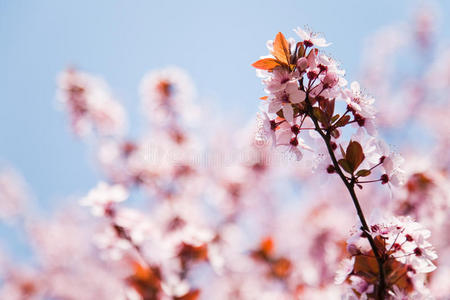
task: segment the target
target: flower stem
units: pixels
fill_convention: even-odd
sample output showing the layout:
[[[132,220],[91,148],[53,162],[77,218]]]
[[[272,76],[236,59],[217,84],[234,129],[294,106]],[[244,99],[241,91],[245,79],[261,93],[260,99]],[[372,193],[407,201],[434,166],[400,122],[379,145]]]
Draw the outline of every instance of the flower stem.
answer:
[[[349,192],[361,223],[362,224],[362,228],[369,242],[377,262],[379,271],[379,285],[377,291],[377,299],[382,300],[385,298],[386,290],[386,286],[384,270],[383,266],[384,262],[378,250],[374,240],[370,233],[370,229],[367,223],[363,212],[358,199],[355,192],[354,185],[354,181],[348,181],[341,168],[338,163],[338,162],[331,145],[331,137],[328,131],[325,133],[320,126],[318,120],[314,116],[312,106],[307,96],[305,100],[307,107],[307,114],[312,120],[315,126],[315,130],[320,134],[326,145],[329,154],[336,172],[339,175],[346,187]]]

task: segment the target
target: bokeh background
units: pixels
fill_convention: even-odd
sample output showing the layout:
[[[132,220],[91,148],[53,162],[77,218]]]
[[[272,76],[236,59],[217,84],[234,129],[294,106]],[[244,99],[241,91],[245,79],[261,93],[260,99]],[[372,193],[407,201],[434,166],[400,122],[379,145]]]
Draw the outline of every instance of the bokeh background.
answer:
[[[345,68],[350,81],[358,78],[361,55],[367,37],[382,27],[397,22],[407,22],[421,3],[412,1],[307,1],[299,0],[279,1],[271,0],[187,1],[101,0],[97,1],[81,0],[76,1],[42,0],[36,1],[0,0],[0,160],[17,168],[26,178],[36,198],[36,205],[44,212],[55,208],[70,195],[85,194],[100,178],[87,147],[70,133],[65,113],[59,111],[56,95],[56,78],[59,72],[70,65],[103,77],[110,85],[117,98],[123,103],[129,114],[131,136],[137,136],[143,125],[139,111],[138,83],[146,71],[175,64],[187,70],[194,79],[203,107],[213,107],[216,113],[246,120],[254,116],[257,109],[257,100],[263,93],[261,84],[250,65],[258,56],[266,53],[265,42],[279,31],[294,37],[293,28],[306,25],[321,33],[334,44],[327,49]],[[432,2],[439,16],[437,36],[450,36],[449,16],[450,1]]]

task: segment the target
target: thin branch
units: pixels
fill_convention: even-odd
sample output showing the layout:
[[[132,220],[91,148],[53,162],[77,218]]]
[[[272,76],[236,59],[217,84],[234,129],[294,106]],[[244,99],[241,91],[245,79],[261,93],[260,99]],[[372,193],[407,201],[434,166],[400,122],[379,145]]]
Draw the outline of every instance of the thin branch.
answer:
[[[354,187],[354,182],[349,182],[346,177],[339,165],[331,145],[331,137],[329,132],[324,133],[320,126],[318,120],[314,116],[312,110],[312,106],[307,95],[305,100],[307,104],[307,114],[312,120],[315,126],[316,130],[320,135],[324,141],[336,172],[340,177],[345,185],[350,194],[358,216],[361,222],[363,231],[366,233],[365,235],[369,241],[371,247],[376,259],[378,265],[379,271],[379,287],[377,295],[377,299],[383,300],[386,292],[386,286],[384,270],[383,264],[384,264],[383,260],[379,253],[374,240],[370,234],[370,230],[355,192]]]

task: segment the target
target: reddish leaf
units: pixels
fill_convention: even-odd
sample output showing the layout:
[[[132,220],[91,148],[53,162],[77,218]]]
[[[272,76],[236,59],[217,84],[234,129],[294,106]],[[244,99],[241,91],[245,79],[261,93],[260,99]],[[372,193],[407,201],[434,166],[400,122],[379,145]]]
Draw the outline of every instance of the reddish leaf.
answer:
[[[324,111],[326,114],[329,120],[331,120],[332,117],[334,112],[335,106],[335,100],[333,99],[334,100],[327,101],[326,104]]]
[[[270,237],[265,237],[261,242],[260,246],[260,250],[268,256],[273,253],[274,249],[274,243],[272,238]]]
[[[286,258],[282,257],[278,259],[277,259],[272,263],[271,268],[271,274],[277,278],[283,279],[287,277],[290,273],[292,268],[292,264],[290,260]]]
[[[266,70],[270,71],[274,69],[275,67],[280,66],[283,64],[279,61],[275,59],[271,58],[264,58],[260,60],[259,60],[252,64],[252,66],[258,69]]]
[[[337,127],[342,127],[346,125],[349,121],[350,120],[350,116],[348,115],[346,115],[344,116],[337,121],[334,125],[337,129]]]
[[[273,45],[273,49],[272,54],[281,62],[288,65],[290,64],[290,48],[289,44],[282,33],[280,31],[276,36]]]
[[[358,142],[354,141],[350,141],[346,151],[345,159],[349,165],[352,174],[355,171],[363,161],[365,157],[361,146]]]
[[[340,159],[338,162],[339,165],[347,172],[351,174],[352,172],[352,170],[348,162],[344,159]]]
[[[343,145],[339,145],[342,156],[345,158],[346,155],[344,150],[342,146]]]
[[[379,271],[378,264],[376,259],[373,255],[373,253],[372,252],[372,256],[366,255],[357,255],[355,258],[354,269],[354,273],[364,278],[367,282],[372,284],[376,282],[378,279],[378,275]]]
[[[182,296],[176,296],[175,295],[174,300],[195,300],[199,299],[200,294],[200,290],[199,289],[195,289],[195,290],[190,291],[186,294]]]

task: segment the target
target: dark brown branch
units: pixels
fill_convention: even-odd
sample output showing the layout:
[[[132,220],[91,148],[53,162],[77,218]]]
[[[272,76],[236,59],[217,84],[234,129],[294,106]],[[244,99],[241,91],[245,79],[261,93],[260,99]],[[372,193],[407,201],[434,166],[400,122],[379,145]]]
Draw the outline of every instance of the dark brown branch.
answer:
[[[342,180],[350,194],[354,205],[356,209],[359,218],[362,225],[362,229],[369,242],[376,259],[378,265],[379,271],[379,284],[377,292],[377,299],[382,300],[385,298],[386,292],[386,286],[384,270],[383,263],[384,265],[383,259],[380,255],[373,238],[370,234],[370,229],[366,221],[364,214],[360,205],[354,189],[354,180],[348,181],[346,177],[338,163],[338,162],[331,145],[331,136],[329,132],[324,133],[322,129],[319,124],[318,120],[314,116],[312,106],[307,96],[305,100],[307,107],[307,114],[312,120],[315,126],[315,130],[320,134],[326,145],[329,154],[336,172]]]

